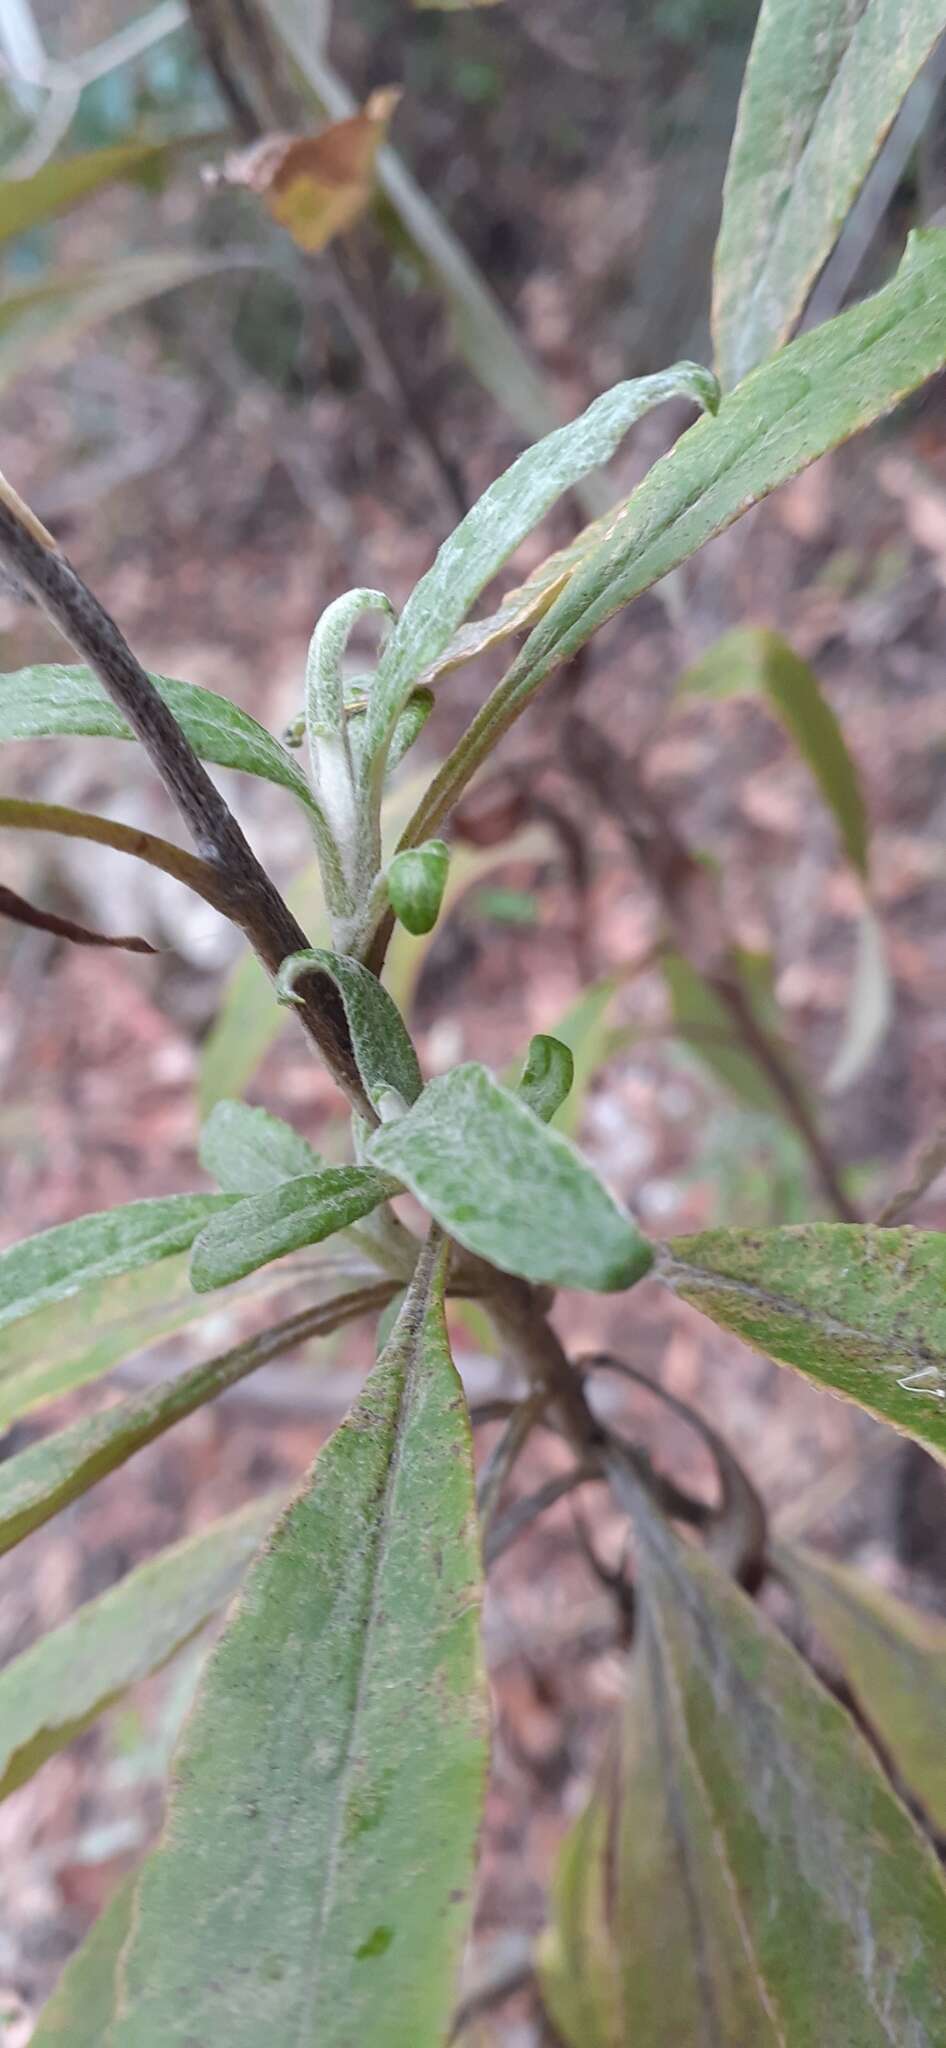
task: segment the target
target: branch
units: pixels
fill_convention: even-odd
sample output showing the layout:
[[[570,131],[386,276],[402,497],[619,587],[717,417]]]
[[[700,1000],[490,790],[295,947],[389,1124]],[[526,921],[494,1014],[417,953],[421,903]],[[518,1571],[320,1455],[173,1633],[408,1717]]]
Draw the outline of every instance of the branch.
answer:
[[[140,740],[190,832],[200,856],[219,881],[221,910],[244,932],[267,971],[274,977],[286,956],[308,948],[309,940],[250,847],[236,820],[116,624],[58,548],[55,541],[13,489],[0,476],[0,560],[33,595],[63,635],[87,661]],[[303,999],[296,1012],[334,1077],[361,1114],[376,1120],[363,1094],[341,1001],[329,977],[315,972],[299,986]]]

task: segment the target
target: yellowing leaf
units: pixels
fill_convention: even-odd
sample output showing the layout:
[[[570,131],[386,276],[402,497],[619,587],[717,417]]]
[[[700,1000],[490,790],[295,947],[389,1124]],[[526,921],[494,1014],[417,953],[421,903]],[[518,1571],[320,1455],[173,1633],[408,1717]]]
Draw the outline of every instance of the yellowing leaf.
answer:
[[[326,127],[313,137],[273,134],[226,159],[221,176],[226,183],[247,186],[260,195],[273,219],[288,231],[298,246],[310,254],[323,250],[334,237],[351,227],[369,205],[374,189],[377,152],[386,135],[401,90],[389,86],[373,93],[360,112]]]

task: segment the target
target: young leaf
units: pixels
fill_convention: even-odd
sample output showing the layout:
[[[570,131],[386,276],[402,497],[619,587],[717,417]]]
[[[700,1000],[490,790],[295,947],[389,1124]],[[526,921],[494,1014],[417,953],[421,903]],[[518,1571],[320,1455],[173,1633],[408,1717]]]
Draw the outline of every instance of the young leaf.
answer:
[[[574,1061],[570,1048],[560,1040],[546,1034],[538,1034],[530,1041],[525,1064],[517,1085],[517,1092],[543,1123],[550,1123],[569,1094],[574,1077]]]
[[[540,1976],[553,2016],[571,2048],[663,2048],[671,2042],[782,2048],[805,2042],[883,2048],[940,2040],[946,2027],[946,1892],[933,1854],[895,1797],[864,1738],[788,1643],[706,1554],[682,1542],[646,1508],[636,1517],[642,1609],[630,1697],[608,1767],[562,1858],[555,1923]]]
[[[281,1503],[278,1496],[267,1496],[169,1548],[74,1613],[69,1620],[12,1661],[0,1675],[0,1799],[7,1796],[31,1776],[45,1760],[76,1737],[129,1686],[159,1668],[230,1598]]]
[[[294,985],[309,969],[323,972],[333,978],[342,1000],[361,1081],[370,1102],[380,1112],[393,1091],[406,1105],[415,1102],[423,1084],[417,1057],[397,1007],[374,975],[355,958],[319,949],[310,949],[291,956],[283,962],[275,983],[278,1001],[295,1002]]]
[[[630,1287],[650,1269],[653,1249],[568,1140],[544,1126],[528,1106],[503,1087],[481,1066],[471,1062],[430,1083],[408,1115],[374,1133],[366,1150],[371,1161],[403,1182],[462,1246],[508,1271],[539,1283],[598,1290]]]
[[[784,724],[810,770],[835,821],[848,859],[863,881],[868,876],[868,823],[859,777],[839,723],[813,671],[780,634],[765,628],[741,627],[725,634],[678,680],[677,693],[681,696],[723,698],[734,695],[758,695],[765,698]]]
[[[697,364],[681,363],[657,375],[621,383],[597,399],[579,418],[549,434],[524,454],[488,489],[441,548],[431,568],[412,591],[381,659],[368,716],[366,754],[372,759],[384,744],[409,691],[445,648],[482,590],[566,490],[609,459],[631,426],[654,406],[677,397],[713,412],[719,400],[714,376]]]
[[[672,1241],[662,1275],[679,1295],[748,1344],[799,1371],[819,1385],[844,1396],[946,1457],[946,1234],[869,1225],[809,1224],[760,1231],[722,1229]]]
[[[0,741],[77,736],[130,740],[135,736],[90,669],[46,663],[0,676]],[[253,774],[288,789],[312,812],[314,801],[304,777],[285,749],[252,717],[219,693],[153,674],[152,681],[201,759],[214,765]]]
[[[478,1639],[480,1577],[469,1419],[448,1347],[442,1304],[442,1263],[425,1254],[392,1337],[349,1417],[329,1441],[247,1580],[236,1615],[211,1659],[180,1747],[166,1834],[140,1877],[134,1934],[124,1957],[111,2048],[172,2040],[183,2016],[194,2041],[257,2048],[261,2038],[321,2048],[384,2042],[384,2048],[433,2048],[447,2036],[458,1956],[465,1936],[485,1768],[487,1700]]]
[[[433,930],[439,917],[448,876],[450,856],[448,846],[439,838],[396,855],[387,870],[387,883],[389,899],[398,921],[414,936],[422,936]]]
[[[138,1201],[118,1209],[91,1214],[43,1232],[0,1253],[0,1328],[101,1280],[129,1273],[187,1249],[208,1219],[221,1209],[232,1209],[235,1196],[194,1194]]]
[[[848,1681],[867,1720],[879,1738],[902,1783],[919,1799],[937,1832],[946,1831],[946,1623],[938,1616],[921,1612],[874,1584],[867,1576],[802,1547],[777,1544],[772,1557],[778,1574],[791,1584],[825,1644]]]
[[[224,1099],[216,1103],[201,1132],[199,1154],[202,1166],[224,1191],[239,1194],[257,1194],[300,1176],[316,1174],[324,1163],[305,1139],[288,1124],[261,1108],[252,1107],[242,1102]]]
[[[428,835],[551,670],[574,655],[606,621],[780,485],[824,453],[874,422],[941,368],[946,360],[946,230],[914,233],[895,278],[878,294],[799,338],[742,382],[724,403],[717,417],[700,419],[651,470],[630,498],[606,524],[606,534],[587,554],[578,549],[578,564],[438,775],[404,835],[410,845]]]
[[[74,1955],[68,1960],[50,1998],[43,2007],[31,2039],[31,2048],[103,2048],[114,2010],[118,1959],[131,1928],[135,1878],[131,1875],[120,1884]]]
[[[295,1250],[317,1243],[365,1216],[398,1189],[395,1183],[371,1167],[347,1166],[325,1168],[269,1188],[266,1192],[242,1200],[223,1217],[216,1218],[201,1232],[194,1245],[190,1269],[191,1285],[199,1294],[222,1287]]]
[[[836,240],[848,212],[912,82],[946,26],[945,0],[831,0],[763,0],[745,76],[725,184],[722,220],[715,258],[713,322],[719,371],[725,387],[736,383],[787,339]]]
[[[275,1358],[362,1315],[385,1307],[396,1282],[383,1280],[314,1305],[244,1341],[232,1349],[141,1394],[134,1394],[95,1415],[82,1417],[61,1432],[43,1438],[0,1463],[0,1553],[4,1553],[137,1452],[191,1413]]]

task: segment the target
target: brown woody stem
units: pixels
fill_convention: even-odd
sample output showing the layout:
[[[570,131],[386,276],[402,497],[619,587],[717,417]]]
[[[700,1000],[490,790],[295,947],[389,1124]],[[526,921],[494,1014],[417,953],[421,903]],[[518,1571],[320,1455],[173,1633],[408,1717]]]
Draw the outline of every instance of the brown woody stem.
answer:
[[[33,595],[64,636],[86,660],[142,744],[191,833],[199,855],[215,875],[220,889],[219,908],[244,932],[266,969],[274,976],[287,955],[308,948],[307,937],[252,850],[239,825],[118,627],[42,526],[9,486],[0,480],[0,559]],[[363,1094],[340,999],[328,976],[314,973],[299,985],[298,1015],[340,1087],[362,1114],[376,1120]]]

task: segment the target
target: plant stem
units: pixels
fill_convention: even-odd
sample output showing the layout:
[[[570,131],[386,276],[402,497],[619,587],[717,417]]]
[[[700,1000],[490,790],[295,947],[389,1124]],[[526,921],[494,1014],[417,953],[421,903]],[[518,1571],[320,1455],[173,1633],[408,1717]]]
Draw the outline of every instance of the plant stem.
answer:
[[[0,558],[33,595],[64,636],[88,662],[136,734],[189,829],[201,858],[215,874],[220,893],[218,907],[244,932],[264,966],[274,977],[286,956],[308,948],[308,939],[249,845],[239,825],[116,624],[15,491],[0,478]],[[374,1124],[377,1120],[362,1090],[340,997],[329,977],[315,971],[300,984],[299,1017],[345,1095]]]

